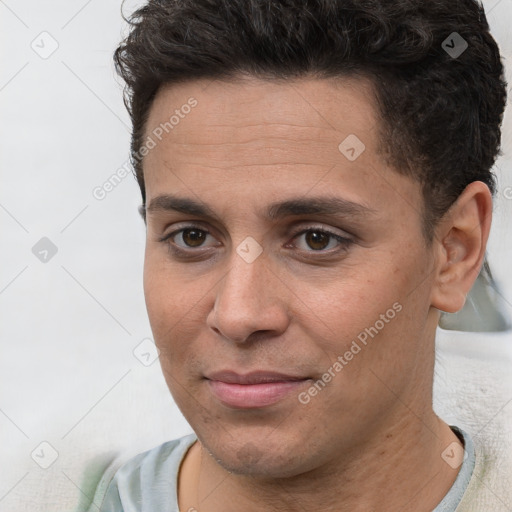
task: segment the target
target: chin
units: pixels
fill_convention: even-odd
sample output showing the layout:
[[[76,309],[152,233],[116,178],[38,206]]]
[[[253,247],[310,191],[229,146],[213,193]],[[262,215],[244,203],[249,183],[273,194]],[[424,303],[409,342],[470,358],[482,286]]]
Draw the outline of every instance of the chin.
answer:
[[[236,435],[231,436],[226,429],[222,434],[218,432],[214,435],[198,436],[204,449],[210,454],[219,465],[227,471],[236,475],[275,479],[293,477],[313,468],[307,466],[308,455],[303,451],[306,443],[302,440],[297,443],[292,442],[293,436],[276,435],[276,428],[272,427],[274,439],[270,439],[269,429],[263,429],[259,435],[252,429],[247,429],[246,433],[237,431]]]

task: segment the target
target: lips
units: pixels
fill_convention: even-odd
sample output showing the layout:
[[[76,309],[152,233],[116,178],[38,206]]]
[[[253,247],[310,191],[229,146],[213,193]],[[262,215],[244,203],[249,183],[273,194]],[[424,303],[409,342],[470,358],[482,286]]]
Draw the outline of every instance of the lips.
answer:
[[[215,372],[206,377],[210,380],[219,381],[232,384],[246,384],[244,385],[280,382],[306,380],[309,377],[296,376],[288,375],[276,372],[260,371],[256,371],[243,375],[230,370],[225,370],[223,371]]]
[[[301,376],[284,374],[278,372],[256,371],[242,375],[230,370],[225,370],[209,374],[206,378],[211,392],[221,403],[229,407],[240,409],[258,408],[274,404],[294,392],[298,393],[310,378]]]

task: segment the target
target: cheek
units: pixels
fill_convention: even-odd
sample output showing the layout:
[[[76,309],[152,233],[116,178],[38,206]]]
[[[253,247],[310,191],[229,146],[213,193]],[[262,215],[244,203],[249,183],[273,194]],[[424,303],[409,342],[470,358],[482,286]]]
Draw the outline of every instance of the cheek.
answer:
[[[335,280],[331,280],[327,286],[304,289],[302,295],[316,326],[325,326],[326,331],[344,337],[354,334],[376,320],[383,313],[401,296],[401,285],[390,277],[390,272],[381,264],[373,267],[367,262],[354,269],[350,269],[350,272]]]
[[[189,368],[189,364],[183,364],[193,355],[194,343],[205,323],[206,308],[207,300],[205,294],[209,288],[201,278],[194,279],[184,278],[176,268],[171,268],[168,264],[156,261],[147,255],[144,267],[144,292],[148,316],[155,342],[160,351],[160,359],[163,367],[170,369],[171,364],[180,371],[178,367]]]
[[[179,268],[171,264],[165,257],[165,252],[158,248],[147,247],[144,264],[144,291],[147,309],[152,328],[161,331],[164,327],[168,329],[187,313],[194,296],[194,288],[198,285],[192,280],[184,281]]]
[[[414,334],[415,329],[420,328],[422,310],[426,312],[428,308],[428,280],[425,280],[425,271],[421,271],[421,257],[398,258],[388,253],[358,266],[338,280],[321,288],[310,288],[303,296],[308,298],[305,313],[312,320],[302,324],[314,326],[310,333],[311,339],[315,339],[322,344],[321,348],[331,357],[335,357],[349,350],[353,340],[361,340],[363,347],[375,346],[366,354],[356,357],[362,361],[375,356],[380,360],[387,357],[386,353],[391,346],[394,352],[398,349],[401,339],[405,340]]]
[[[150,255],[146,252],[143,278],[145,301],[149,319],[157,344],[159,336],[166,326],[169,321],[166,311],[172,312],[176,313],[174,295],[171,285],[162,270],[158,268]]]
[[[146,250],[146,255],[144,267],[144,292],[146,305],[148,316],[155,342],[161,353],[160,360],[164,362],[170,347],[168,340],[172,340],[175,336],[174,331],[179,325],[179,319],[184,317],[186,304],[181,296],[181,286],[176,286],[168,270],[150,254]]]

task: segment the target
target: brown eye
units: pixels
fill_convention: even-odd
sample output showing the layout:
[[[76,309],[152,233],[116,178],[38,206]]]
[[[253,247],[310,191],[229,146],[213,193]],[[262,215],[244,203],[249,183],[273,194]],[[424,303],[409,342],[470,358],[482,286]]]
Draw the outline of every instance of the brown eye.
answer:
[[[185,227],[170,233],[159,239],[159,241],[165,243],[170,246],[174,246],[178,250],[184,250],[198,248],[204,246],[204,243],[208,236],[211,236],[210,232],[206,229],[199,228],[191,224],[189,227]]]
[[[323,229],[313,227],[295,234],[293,238],[299,240],[299,242],[296,246],[303,252],[310,252],[308,253],[318,252],[324,254],[332,253],[333,251],[338,249],[342,250],[347,248],[352,242],[350,239],[330,231]]]
[[[182,230],[182,239],[187,246],[194,247],[198,247],[203,243],[206,238],[207,234],[205,231],[194,228],[191,228]]]
[[[313,249],[318,250],[323,250],[328,244],[332,236],[322,232],[318,231],[308,231],[305,238],[307,244]]]

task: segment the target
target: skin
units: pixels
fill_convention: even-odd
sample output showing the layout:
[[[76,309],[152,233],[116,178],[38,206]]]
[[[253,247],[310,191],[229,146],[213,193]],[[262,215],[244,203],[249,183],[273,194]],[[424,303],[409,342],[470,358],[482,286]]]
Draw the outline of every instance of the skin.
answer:
[[[176,402],[200,440],[188,451],[180,470],[178,496],[180,510],[217,511],[432,511],[451,487],[458,473],[440,455],[457,437],[432,410],[434,338],[440,310],[454,312],[460,310],[482,264],[491,221],[492,201],[488,188],[482,182],[471,183],[438,226],[431,246],[423,239],[420,185],[387,166],[378,150],[377,122],[370,84],[362,79],[324,80],[309,78],[279,83],[246,77],[227,81],[201,80],[160,88],[149,113],[147,135],[192,96],[199,102],[144,158],[146,206],[165,193],[209,204],[217,219],[148,207],[146,212],[147,232],[144,274],[146,304],[165,379]],[[240,410],[223,405],[211,393],[205,374],[229,368],[244,374],[258,368],[309,377],[299,391],[306,392],[366,328],[374,325],[396,302],[403,307],[307,405],[300,402],[295,391],[270,407]],[[297,197],[309,198],[330,195],[370,207],[373,213],[363,216],[306,214],[270,220],[262,214],[270,203]],[[350,162],[337,147],[351,133],[365,144],[365,149],[355,161]],[[237,253],[237,247],[250,235],[264,251],[250,264]],[[333,238],[316,239],[302,230],[321,228],[352,240],[344,247]],[[191,225],[210,232],[199,241],[185,230],[165,242],[163,237]],[[180,258],[170,251],[173,243],[190,254]]]

